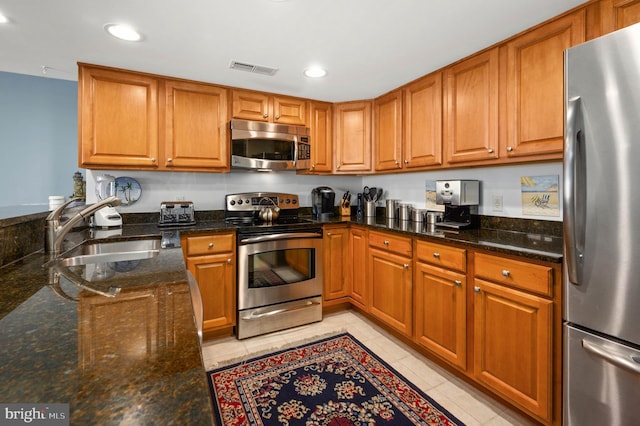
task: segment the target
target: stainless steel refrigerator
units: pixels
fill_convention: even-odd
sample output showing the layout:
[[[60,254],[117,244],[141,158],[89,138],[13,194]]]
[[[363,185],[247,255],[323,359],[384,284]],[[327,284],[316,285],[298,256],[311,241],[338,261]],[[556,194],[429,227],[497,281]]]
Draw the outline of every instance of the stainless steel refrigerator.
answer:
[[[565,136],[563,221],[564,231],[564,421],[565,425],[640,425],[640,23],[569,49],[565,53]]]

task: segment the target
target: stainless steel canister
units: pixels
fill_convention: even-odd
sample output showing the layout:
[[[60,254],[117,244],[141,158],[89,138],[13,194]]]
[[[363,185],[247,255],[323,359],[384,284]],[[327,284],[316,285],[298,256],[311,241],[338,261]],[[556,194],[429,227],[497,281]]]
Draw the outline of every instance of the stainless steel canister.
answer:
[[[413,209],[411,204],[399,204],[398,209],[398,216],[400,221],[407,221],[411,220],[411,213],[412,209]]]
[[[387,199],[386,202],[386,217],[390,219],[394,219],[397,217],[399,200],[393,199]]]
[[[435,224],[442,221],[443,217],[443,213],[438,211],[428,211],[426,214],[426,219],[428,224]]]
[[[364,204],[364,216],[367,217],[375,217],[376,215],[376,202],[374,201],[365,201]]]
[[[416,223],[421,223],[424,221],[425,215],[427,211],[426,209],[413,209],[412,211],[411,218],[412,216],[412,221]]]

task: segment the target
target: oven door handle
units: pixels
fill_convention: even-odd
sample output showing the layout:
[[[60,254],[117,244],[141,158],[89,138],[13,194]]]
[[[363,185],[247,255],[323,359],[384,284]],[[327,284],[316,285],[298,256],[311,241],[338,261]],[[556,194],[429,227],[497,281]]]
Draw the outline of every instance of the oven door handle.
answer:
[[[255,320],[270,316],[287,312],[291,312],[310,307],[314,305],[319,305],[319,302],[307,301],[297,305],[284,308],[277,309],[261,313],[256,313],[254,311],[245,316],[240,319],[244,320]]]
[[[302,232],[300,233],[284,233],[268,235],[254,237],[244,238],[240,240],[240,244],[247,244],[263,242],[268,241],[273,241],[289,239],[300,238],[321,238],[323,234],[317,233],[312,233]]]

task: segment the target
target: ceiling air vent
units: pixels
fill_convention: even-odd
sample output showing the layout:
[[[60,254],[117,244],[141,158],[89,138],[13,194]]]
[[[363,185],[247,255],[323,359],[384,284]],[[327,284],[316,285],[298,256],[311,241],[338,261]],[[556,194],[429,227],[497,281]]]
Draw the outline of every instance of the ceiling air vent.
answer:
[[[250,64],[231,60],[229,67],[232,69],[245,71],[260,74],[272,76],[276,74],[278,70],[278,68],[269,67],[265,66]]]

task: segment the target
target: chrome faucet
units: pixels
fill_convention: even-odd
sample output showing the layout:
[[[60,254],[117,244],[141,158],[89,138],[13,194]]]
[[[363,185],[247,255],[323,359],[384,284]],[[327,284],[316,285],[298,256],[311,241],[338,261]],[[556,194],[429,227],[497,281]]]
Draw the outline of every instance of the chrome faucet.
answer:
[[[80,199],[74,198],[68,201],[49,214],[46,219],[45,230],[45,251],[55,256],[60,254],[63,241],[65,236],[77,223],[104,207],[109,206],[113,207],[121,204],[121,200],[116,196],[111,196],[89,206],[72,217],[68,221],[63,224],[60,223],[60,217],[69,204]]]

